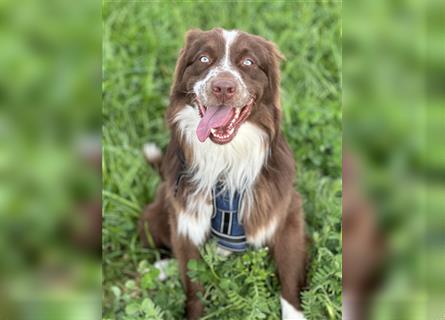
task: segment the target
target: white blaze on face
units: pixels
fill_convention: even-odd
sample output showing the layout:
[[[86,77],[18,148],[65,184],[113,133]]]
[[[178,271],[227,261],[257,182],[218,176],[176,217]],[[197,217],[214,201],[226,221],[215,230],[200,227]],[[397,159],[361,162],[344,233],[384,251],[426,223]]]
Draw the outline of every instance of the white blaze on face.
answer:
[[[223,72],[228,72],[233,75],[237,82],[238,87],[240,90],[240,101],[239,105],[245,105],[248,101],[249,97],[249,93],[245,84],[240,74],[236,68],[231,62],[230,52],[231,48],[239,34],[239,32],[235,30],[228,31],[223,29],[223,38],[225,43],[224,48],[224,52],[222,58],[220,58],[219,63],[212,67],[210,69],[203,79],[197,81],[193,87],[194,92],[199,99],[204,105],[208,104],[207,89],[213,79]]]
[[[238,34],[239,33],[235,30],[229,31],[223,30],[223,35],[225,42],[225,52],[224,56],[222,60],[222,64],[221,64],[223,68],[229,71],[232,68],[230,60],[230,49]]]

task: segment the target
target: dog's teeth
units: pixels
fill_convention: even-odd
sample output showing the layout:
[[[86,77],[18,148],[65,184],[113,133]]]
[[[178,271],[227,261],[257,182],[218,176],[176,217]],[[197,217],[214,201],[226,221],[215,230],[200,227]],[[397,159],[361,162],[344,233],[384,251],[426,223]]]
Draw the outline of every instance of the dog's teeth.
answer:
[[[216,130],[212,128],[211,130],[210,128],[211,133],[214,134],[216,133]]]

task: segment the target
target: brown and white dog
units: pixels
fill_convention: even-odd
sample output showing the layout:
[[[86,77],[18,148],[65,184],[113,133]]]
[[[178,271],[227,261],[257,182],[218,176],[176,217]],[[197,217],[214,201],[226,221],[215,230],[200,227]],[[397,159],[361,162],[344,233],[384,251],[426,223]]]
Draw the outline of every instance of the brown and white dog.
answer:
[[[306,241],[300,196],[293,188],[295,165],[292,154],[280,129],[281,110],[279,93],[280,81],[279,63],[282,57],[274,44],[260,37],[243,32],[218,29],[203,31],[194,29],[187,33],[184,48],[180,51],[166,117],[171,133],[171,139],[164,156],[155,145],[146,145],[144,149],[145,156],[152,165],[159,170],[163,179],[154,202],[147,207],[140,221],[139,230],[145,242],[144,227],[148,229],[157,247],[171,248],[179,263],[182,281],[187,295],[187,319],[197,319],[203,314],[203,306],[195,293],[203,289],[201,285],[190,281],[187,275],[187,261],[200,258],[198,248],[211,236],[211,218],[214,213],[214,188],[217,183],[222,183],[225,190],[243,195],[239,210],[239,221],[245,231],[245,243],[254,248],[268,246],[276,264],[281,286],[282,319],[305,319],[300,307],[300,290],[305,277],[306,253]]]

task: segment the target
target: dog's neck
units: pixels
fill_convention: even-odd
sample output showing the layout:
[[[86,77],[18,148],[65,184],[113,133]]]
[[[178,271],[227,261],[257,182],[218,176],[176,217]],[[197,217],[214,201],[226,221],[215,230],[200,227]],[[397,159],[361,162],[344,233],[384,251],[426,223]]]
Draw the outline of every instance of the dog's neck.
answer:
[[[247,122],[241,125],[237,134],[231,142],[223,145],[216,144],[209,139],[201,143],[197,138],[196,129],[200,119],[197,115],[197,110],[191,106],[186,106],[175,116],[175,121],[183,142],[191,151],[191,159],[188,160],[188,173],[195,186],[195,193],[209,194],[219,180],[223,180],[226,188],[231,191],[246,192],[247,199],[255,182],[267,160],[269,145],[267,134],[253,123]]]

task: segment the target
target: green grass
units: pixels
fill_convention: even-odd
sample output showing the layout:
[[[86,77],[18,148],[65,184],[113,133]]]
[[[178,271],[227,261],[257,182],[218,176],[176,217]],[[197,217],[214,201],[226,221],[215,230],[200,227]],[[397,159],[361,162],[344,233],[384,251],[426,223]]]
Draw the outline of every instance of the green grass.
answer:
[[[273,4],[265,2],[222,3],[201,1],[180,3],[162,2],[105,2],[103,12],[103,190],[103,311],[105,319],[180,319],[183,315],[184,299],[175,264],[170,265],[168,280],[162,283],[156,281],[157,272],[151,264],[161,256],[157,250],[141,248],[135,229],[138,217],[144,205],[152,200],[160,178],[143,160],[141,146],[150,140],[164,148],[168,142],[169,136],[163,118],[175,63],[186,30],[193,27],[208,29],[214,27],[235,28],[261,35],[275,42],[287,58],[282,65],[282,91],[283,129],[296,158],[298,171],[296,188],[303,196],[308,231],[312,240],[310,269],[307,289],[302,295],[304,311],[309,319],[341,319],[341,67],[341,3],[277,2]],[[224,261],[214,255],[210,244],[203,250],[204,262],[193,264],[191,275],[207,284],[206,301],[207,319],[279,319],[278,284],[273,273],[274,267],[264,250],[234,256]],[[228,276],[234,281],[224,281]]]

